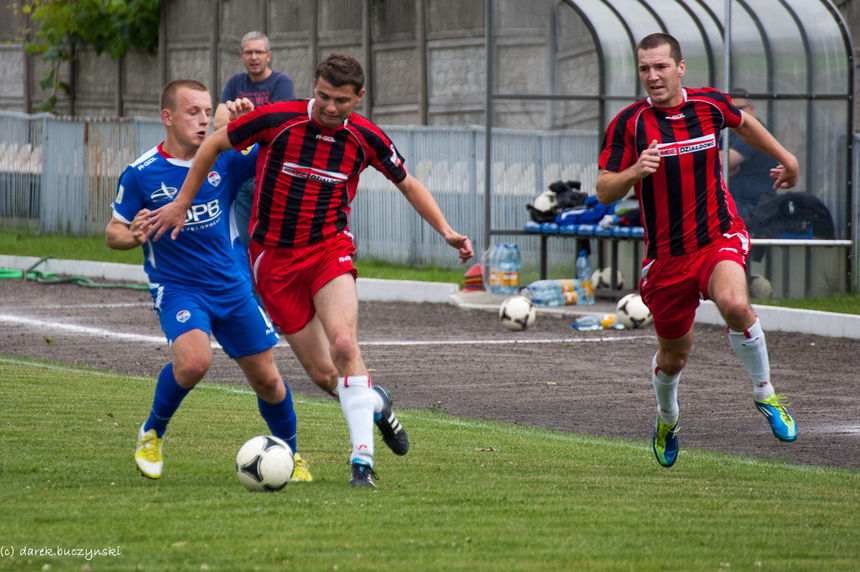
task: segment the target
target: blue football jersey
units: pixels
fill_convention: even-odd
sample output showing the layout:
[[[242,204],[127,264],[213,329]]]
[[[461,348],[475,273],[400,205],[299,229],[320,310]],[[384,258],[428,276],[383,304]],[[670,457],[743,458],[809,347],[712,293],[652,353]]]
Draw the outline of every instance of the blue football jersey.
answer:
[[[251,283],[247,259],[238,237],[233,206],[239,187],[243,181],[254,176],[257,150],[255,146],[242,152],[232,151],[221,153],[187,212],[185,224],[176,240],[170,239],[170,231],[157,241],[149,240],[143,245],[144,267],[151,283],[169,283],[211,289],[246,287]],[[138,211],[144,208],[154,210],[172,201],[184,182],[192,161],[173,158],[166,155],[159,144],[146,152],[125,169],[120,178],[116,197],[113,203],[113,216],[129,225]]]

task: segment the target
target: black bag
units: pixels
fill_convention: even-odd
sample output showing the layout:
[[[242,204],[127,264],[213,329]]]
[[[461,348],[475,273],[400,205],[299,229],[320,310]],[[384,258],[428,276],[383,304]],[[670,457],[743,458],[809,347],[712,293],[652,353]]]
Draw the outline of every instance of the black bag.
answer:
[[[751,238],[835,239],[835,232],[832,217],[826,206],[816,197],[808,193],[793,192],[763,197],[745,221]],[[752,246],[749,257],[755,262],[759,262],[764,258],[765,246]]]
[[[822,201],[808,193],[792,192],[764,198],[755,208],[745,222],[752,238],[802,238],[835,239],[835,233],[833,221],[829,211]]]
[[[557,181],[549,185],[549,189],[556,193],[559,212],[584,205],[587,196],[587,193],[581,191],[581,181],[569,181],[565,182]]]

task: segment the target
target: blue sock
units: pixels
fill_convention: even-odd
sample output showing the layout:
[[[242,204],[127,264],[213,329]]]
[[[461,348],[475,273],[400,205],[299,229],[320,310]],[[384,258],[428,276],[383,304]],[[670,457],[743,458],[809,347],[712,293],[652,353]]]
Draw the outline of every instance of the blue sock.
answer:
[[[174,376],[172,362],[164,366],[159,375],[154,395],[152,408],[149,417],[144,425],[144,431],[154,428],[158,436],[162,437],[168,423],[186,395],[190,390],[179,386]]]
[[[262,399],[258,395],[258,407],[261,415],[266,422],[272,434],[273,435],[285,441],[290,446],[294,453],[297,452],[296,446],[297,444],[296,435],[297,427],[296,416],[289,386],[284,382],[286,393],[284,400],[275,404],[270,404]]]

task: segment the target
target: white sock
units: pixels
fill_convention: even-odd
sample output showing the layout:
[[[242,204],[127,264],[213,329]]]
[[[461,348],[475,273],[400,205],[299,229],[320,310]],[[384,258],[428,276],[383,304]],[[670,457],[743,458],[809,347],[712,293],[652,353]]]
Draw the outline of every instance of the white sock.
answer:
[[[677,390],[679,382],[680,373],[673,376],[667,374],[660,370],[657,364],[656,353],[652,359],[652,381],[657,399],[658,407],[658,414],[663,423],[671,426],[676,422],[679,416],[679,410],[677,394]]]
[[[769,360],[765,336],[764,332],[757,317],[754,323],[745,331],[736,331],[728,329],[728,338],[735,352],[745,365],[753,384],[755,400],[761,401],[775,394],[775,392],[770,381],[770,373]]]
[[[371,390],[374,415],[374,418],[376,418],[377,414],[381,413],[384,405],[383,398],[376,390]],[[368,380],[370,383],[371,388],[372,386],[372,381],[369,375]]]
[[[350,462],[359,462],[372,466],[374,449],[373,417],[376,392],[370,389],[370,378],[366,376],[348,376],[338,378],[338,392],[341,408],[346,419],[349,430],[352,447]]]

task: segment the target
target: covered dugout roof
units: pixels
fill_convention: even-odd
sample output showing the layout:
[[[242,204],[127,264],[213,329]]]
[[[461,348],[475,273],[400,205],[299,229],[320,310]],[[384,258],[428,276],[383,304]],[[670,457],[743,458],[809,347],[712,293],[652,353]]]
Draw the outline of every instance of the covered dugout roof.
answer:
[[[851,220],[854,62],[851,39],[840,13],[829,0],[544,0],[530,1],[532,27],[539,17],[547,20],[547,46],[551,70],[547,81],[523,88],[497,79],[498,70],[504,70],[504,51],[499,48],[519,25],[510,14],[515,11],[513,0],[486,0],[487,36],[487,103],[488,146],[494,121],[498,123],[504,109],[517,100],[547,100],[562,111],[553,113],[549,129],[587,128],[603,130],[618,111],[645,96],[636,71],[635,46],[642,37],[656,31],[670,33],[679,40],[687,66],[684,85],[691,87],[711,86],[730,92],[738,87],[747,91],[756,108],[756,115],[801,162],[801,180],[796,190],[812,192],[830,208],[836,228],[836,238],[852,238]],[[564,118],[590,116],[592,122],[564,123]],[[580,54],[590,50],[594,55],[590,71]],[[577,114],[565,111],[578,106]]]

